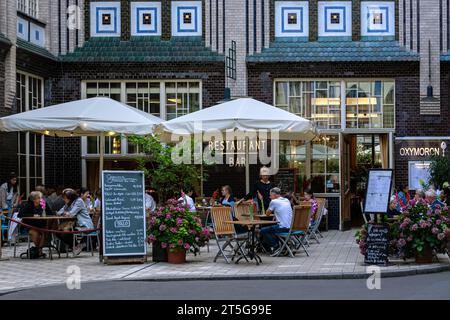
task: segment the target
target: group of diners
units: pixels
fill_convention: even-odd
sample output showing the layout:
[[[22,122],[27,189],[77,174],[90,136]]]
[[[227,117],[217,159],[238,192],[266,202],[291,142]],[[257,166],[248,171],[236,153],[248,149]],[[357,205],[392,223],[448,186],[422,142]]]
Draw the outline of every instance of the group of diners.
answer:
[[[260,177],[253,185],[248,193],[243,198],[238,200],[233,196],[232,189],[229,185],[225,185],[215,192],[212,198],[216,198],[219,191],[221,195],[216,205],[223,206],[227,206],[232,208],[232,217],[234,221],[238,220],[233,211],[234,206],[243,203],[256,204],[256,212],[260,214],[273,215],[276,222],[274,225],[262,227],[259,233],[262,246],[267,253],[274,254],[280,247],[279,239],[275,234],[288,232],[291,227],[293,216],[293,207],[302,203],[307,202],[311,205],[311,210],[310,215],[311,219],[310,223],[315,224],[319,206],[317,201],[314,196],[313,192],[309,189],[304,190],[304,197],[302,200],[292,192],[284,194],[271,180],[270,170],[266,167],[260,168]],[[183,193],[179,200],[194,204],[189,194]],[[247,228],[235,223],[235,230],[237,234],[247,232]]]
[[[18,194],[17,181],[17,176],[12,175],[10,179],[4,184],[0,186],[0,204],[2,204],[3,213],[8,216],[13,218],[17,218],[30,227],[24,228],[29,234],[31,240],[39,251],[39,257],[46,257],[42,250],[48,240],[48,233],[43,230],[52,227],[64,232],[54,234],[75,255],[79,255],[82,250],[86,248],[86,239],[82,238],[80,242],[74,240],[74,235],[70,232],[74,231],[91,230],[95,229],[92,217],[95,212],[100,212],[101,200],[101,190],[96,191],[94,200],[89,190],[85,188],[79,190],[75,190],[70,188],[53,188],[42,185],[37,185],[24,201]],[[69,217],[73,219],[61,219],[59,224],[55,225],[50,225],[46,219],[38,219],[38,217],[46,217],[51,216]],[[28,218],[36,217],[32,219]]]

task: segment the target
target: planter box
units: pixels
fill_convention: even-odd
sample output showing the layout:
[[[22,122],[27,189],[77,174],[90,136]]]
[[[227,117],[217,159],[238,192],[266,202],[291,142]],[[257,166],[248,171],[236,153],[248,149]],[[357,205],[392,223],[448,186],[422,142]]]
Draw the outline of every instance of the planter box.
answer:
[[[152,245],[152,258],[153,262],[167,262],[168,260],[168,258],[167,249],[165,249],[161,248],[160,242],[154,242]]]

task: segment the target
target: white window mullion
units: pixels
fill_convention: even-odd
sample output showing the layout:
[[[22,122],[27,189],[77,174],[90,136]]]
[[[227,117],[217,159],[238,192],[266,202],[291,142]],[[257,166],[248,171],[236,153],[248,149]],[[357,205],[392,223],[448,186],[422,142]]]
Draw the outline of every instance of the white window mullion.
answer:
[[[163,80],[160,84],[160,116],[163,120],[167,120],[166,100],[166,96],[165,83]]]
[[[342,80],[341,83],[341,129],[344,130],[346,129],[346,85],[344,80]]]

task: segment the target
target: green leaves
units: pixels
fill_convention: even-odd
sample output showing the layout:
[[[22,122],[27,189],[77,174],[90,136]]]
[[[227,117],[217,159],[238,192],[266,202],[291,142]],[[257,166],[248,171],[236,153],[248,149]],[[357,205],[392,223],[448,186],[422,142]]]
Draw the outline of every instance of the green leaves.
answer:
[[[436,155],[432,157],[432,161],[429,168],[430,174],[430,183],[434,184],[436,188],[437,187],[441,188],[445,183],[450,181],[450,157],[438,156]]]

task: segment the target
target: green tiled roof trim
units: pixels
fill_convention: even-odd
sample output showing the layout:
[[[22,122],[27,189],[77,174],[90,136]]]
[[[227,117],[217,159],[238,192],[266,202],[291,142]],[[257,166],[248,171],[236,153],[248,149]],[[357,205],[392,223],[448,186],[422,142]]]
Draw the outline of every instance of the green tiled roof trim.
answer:
[[[450,61],[450,52],[446,52],[448,53],[441,54],[441,61],[446,61],[446,62]]]
[[[326,41],[307,42],[289,41],[279,41],[276,39],[269,47],[262,50],[262,52],[247,57],[247,62],[334,62],[357,61],[419,61],[419,54],[408,51],[399,45],[397,41],[390,40],[378,41],[338,41],[334,42]]]
[[[26,50],[33,53],[52,60],[58,60],[58,58],[49,52],[49,51],[44,48],[31,43],[19,38],[17,38],[17,42],[16,44],[18,48]]]
[[[157,37],[133,37],[128,41],[121,41],[120,38],[108,37],[98,37],[90,39],[84,43],[83,47],[78,48],[72,53],[60,57],[62,61],[67,62],[217,62],[224,62],[224,56],[214,52],[205,46],[205,44],[201,37],[172,37],[169,41],[164,41]]]
[[[0,34],[0,43],[1,43],[6,46],[8,47],[12,45],[11,41],[5,36],[1,33]]]

